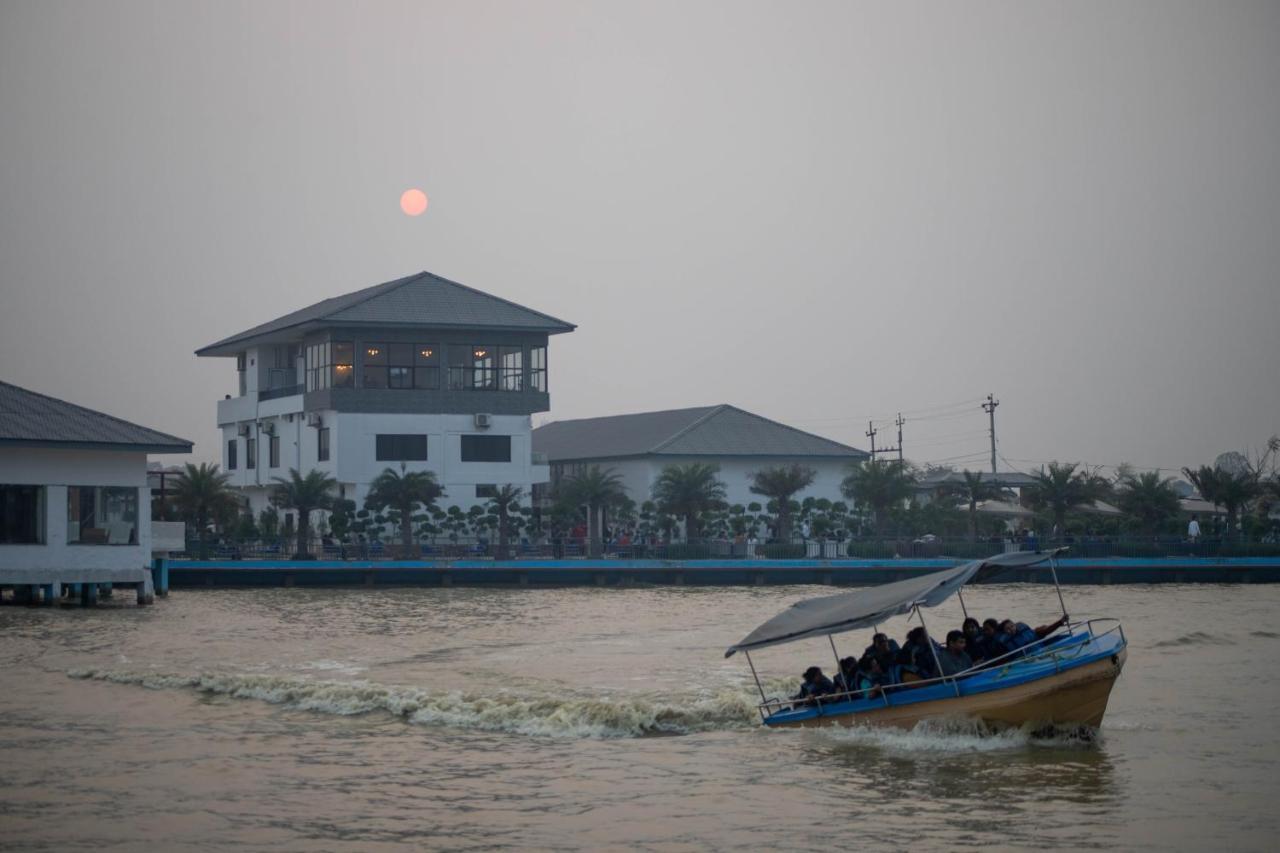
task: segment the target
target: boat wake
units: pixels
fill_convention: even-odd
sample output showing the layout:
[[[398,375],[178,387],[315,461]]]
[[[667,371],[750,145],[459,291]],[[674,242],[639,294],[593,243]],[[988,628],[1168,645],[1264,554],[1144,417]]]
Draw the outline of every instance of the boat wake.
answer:
[[[826,727],[815,731],[842,744],[877,747],[885,750],[914,753],[965,753],[994,752],[1023,749],[1030,747],[1074,748],[1090,747],[1096,744],[1098,735],[1094,730],[1083,727],[1073,727],[1066,730],[1035,726],[995,729],[980,721],[969,719],[922,720],[909,730],[886,727],[857,726],[848,728]]]
[[[1228,638],[1218,637],[1202,631],[1194,631],[1187,634],[1174,638],[1153,643],[1152,648],[1170,648],[1184,646],[1225,645],[1232,645],[1233,641]]]
[[[411,724],[507,732],[536,736],[613,738],[670,735],[759,726],[756,702],[748,692],[727,688],[715,693],[671,697],[558,695],[510,691],[480,694],[461,691],[435,691],[363,681],[318,680],[289,675],[218,673],[186,675],[100,669],[69,670],[68,677],[161,689],[187,689],[206,694],[257,700],[298,710],[342,716],[384,712]]]

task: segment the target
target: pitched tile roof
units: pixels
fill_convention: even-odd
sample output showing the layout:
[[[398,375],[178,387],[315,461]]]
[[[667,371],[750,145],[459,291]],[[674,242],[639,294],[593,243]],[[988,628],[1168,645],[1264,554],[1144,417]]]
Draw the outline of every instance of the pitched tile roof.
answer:
[[[11,384],[0,382],[0,446],[11,445],[92,449],[111,449],[166,453],[187,453],[193,449],[190,441],[143,427],[112,416],[27,390]]]
[[[235,354],[244,345],[258,338],[309,324],[340,325],[389,325],[497,329],[544,332],[554,334],[572,331],[575,325],[424,271],[420,273],[319,302],[201,348],[195,354],[211,356]]]
[[[534,450],[546,453],[550,462],[614,458],[646,455],[816,457],[860,458],[867,455],[864,451],[764,418],[729,405],[712,406],[553,422],[533,430]]]

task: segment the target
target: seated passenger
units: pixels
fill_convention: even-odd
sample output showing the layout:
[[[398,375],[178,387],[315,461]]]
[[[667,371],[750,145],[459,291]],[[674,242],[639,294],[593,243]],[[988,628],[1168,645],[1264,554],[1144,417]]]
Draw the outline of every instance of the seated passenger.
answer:
[[[988,618],[982,624],[981,632],[976,641],[970,643],[967,650],[975,661],[990,661],[1000,657],[1005,654],[1007,650],[1001,639],[1000,623],[996,619]]]
[[[883,633],[878,633],[873,636],[873,643],[864,650],[864,657],[869,654],[874,655],[879,661],[882,669],[886,672],[895,664],[900,647],[896,641],[889,638]]]
[[[799,693],[790,698],[797,700],[806,700],[806,704],[812,703],[814,698],[831,694],[834,690],[834,686],[831,680],[825,676],[820,668],[815,665],[805,670]]]
[[[838,694],[853,693],[859,689],[857,685],[858,663],[856,658],[850,656],[840,660],[840,670],[833,679],[834,692]]]
[[[902,650],[910,654],[912,666],[921,677],[927,679],[937,676],[933,650],[929,647],[932,642],[923,626],[917,626],[908,633],[906,641]]]
[[[887,679],[879,660],[875,655],[864,655],[858,666],[856,689],[864,691],[867,697],[873,696],[880,693]]]
[[[946,647],[938,653],[938,661],[941,667],[941,675],[954,675],[972,668],[973,663],[966,651],[966,637],[960,630],[953,630],[948,633]]]
[[[966,643],[965,650],[974,663],[980,662],[985,656],[982,641],[982,631],[980,623],[974,617],[966,617],[962,625],[962,630]]]
[[[1032,629],[1027,624],[1007,619],[1001,623],[1001,640],[1008,651],[1014,651],[1033,644],[1047,636],[1068,621],[1068,616],[1065,614],[1053,623]]]

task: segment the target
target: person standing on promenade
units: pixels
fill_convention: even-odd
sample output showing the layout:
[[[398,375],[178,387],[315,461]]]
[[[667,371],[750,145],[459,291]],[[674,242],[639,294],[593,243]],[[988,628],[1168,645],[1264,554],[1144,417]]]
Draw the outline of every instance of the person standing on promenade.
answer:
[[[1198,516],[1192,515],[1191,519],[1188,525],[1187,533],[1187,537],[1190,543],[1195,544],[1201,536],[1201,531]]]

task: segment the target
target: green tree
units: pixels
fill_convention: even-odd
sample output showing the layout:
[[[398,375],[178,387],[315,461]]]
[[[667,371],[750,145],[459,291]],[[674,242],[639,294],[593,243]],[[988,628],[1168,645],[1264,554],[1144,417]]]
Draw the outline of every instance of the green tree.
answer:
[[[1228,471],[1218,467],[1202,466],[1198,469],[1184,468],[1183,473],[1196,487],[1204,499],[1224,508],[1227,514],[1227,526],[1226,541],[1233,542],[1237,529],[1240,510],[1262,493],[1262,487],[1257,469],[1251,466],[1239,471]]]
[[[945,491],[968,506],[968,532],[970,542],[977,540],[977,504],[983,501],[995,499],[1002,495],[1002,489],[993,483],[984,480],[981,472],[972,472],[966,469],[962,475],[964,480],[948,484]]]
[[[724,484],[718,479],[719,465],[703,463],[666,465],[652,487],[653,498],[660,511],[680,518],[684,521],[686,541],[697,539],[700,534],[703,514],[719,507],[724,502],[726,491]]]
[[[816,472],[813,468],[796,463],[787,465],[775,466],[750,473],[751,484],[749,488],[752,493],[763,496],[775,504],[777,535],[782,542],[790,542],[793,507],[792,497],[812,484],[816,478]]]
[[[274,540],[279,532],[280,524],[280,518],[278,510],[273,506],[267,506],[259,513],[258,520],[258,526],[262,537],[266,540]]]
[[[297,515],[295,559],[306,559],[310,557],[308,550],[311,512],[327,509],[331,506],[332,497],[331,493],[337,484],[336,480],[318,469],[312,469],[304,476],[291,467],[288,478],[273,477],[274,485],[270,499],[273,505],[285,509],[294,509]]]
[[[588,537],[592,553],[597,553],[600,544],[602,516],[608,507],[618,503],[626,497],[625,489],[620,478],[612,468],[602,470],[597,464],[561,481],[562,493],[561,498],[567,505],[585,508],[587,513]]]
[[[329,528],[334,538],[340,542],[346,542],[353,528],[357,508],[354,501],[347,499],[337,499],[332,502],[329,524]]]
[[[408,472],[402,462],[399,472],[390,467],[385,468],[371,483],[365,499],[365,506],[377,512],[388,511],[393,512],[400,531],[401,558],[408,559],[413,549],[414,513],[419,504],[430,508],[444,493],[433,472],[427,471]]]
[[[208,559],[208,529],[211,521],[236,511],[239,506],[238,498],[228,485],[230,474],[220,473],[218,464],[201,463],[197,466],[187,462],[184,471],[175,484],[172,499],[185,521],[195,526],[199,539],[199,559]]]
[[[1066,531],[1066,514],[1071,510],[1089,504],[1108,496],[1111,487],[1105,479],[1086,469],[1078,470],[1079,463],[1061,463],[1054,461],[1049,464],[1047,471],[1043,470],[1035,475],[1036,482],[1026,489],[1026,497],[1033,508],[1049,512],[1059,535]]]
[[[525,491],[520,487],[509,484],[497,488],[495,492],[488,500],[488,506],[491,514],[495,516],[498,539],[499,556],[504,557],[508,556],[507,546],[509,538],[516,530],[521,510],[521,502]]]
[[[842,482],[842,492],[848,498],[871,508],[878,536],[883,539],[890,510],[894,507],[900,507],[913,495],[914,478],[904,464],[896,460],[860,460],[849,465],[849,473]]]
[[[1179,497],[1172,487],[1172,478],[1162,478],[1157,470],[1138,474],[1129,473],[1120,481],[1116,493],[1118,506],[1143,533],[1154,534],[1171,520],[1177,518],[1180,511]]]

